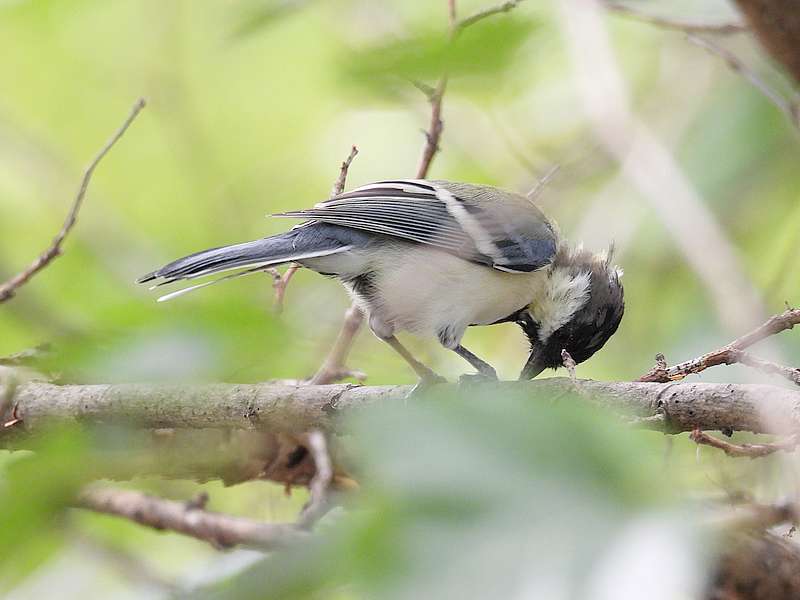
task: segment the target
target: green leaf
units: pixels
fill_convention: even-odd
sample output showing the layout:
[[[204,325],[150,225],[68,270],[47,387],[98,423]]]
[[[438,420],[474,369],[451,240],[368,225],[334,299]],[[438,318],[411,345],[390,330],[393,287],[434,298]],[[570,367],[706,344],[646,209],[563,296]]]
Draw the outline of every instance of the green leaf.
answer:
[[[618,544],[634,544],[643,537],[624,535],[630,529],[668,542],[692,557],[688,520],[684,526],[678,513],[663,508],[671,493],[659,467],[662,451],[652,451],[637,433],[588,407],[585,399],[573,397],[497,397],[479,394],[431,397],[411,404],[369,410],[354,423],[355,454],[366,464],[357,507],[315,537],[315,543],[267,559],[221,585],[202,591],[200,598],[292,598],[325,597],[336,589],[356,597],[401,598],[459,598],[520,597],[523,589],[538,597],[578,597],[596,569],[606,569],[603,560]],[[664,577],[689,578],[691,573],[664,573]],[[564,594],[547,594],[552,584]]]
[[[534,22],[519,18],[499,17],[487,19],[467,28],[451,44],[446,33],[439,31],[428,31],[408,37],[345,52],[339,59],[341,73],[344,80],[380,93],[385,93],[399,84],[406,86],[409,81],[433,81],[446,72],[451,77],[469,77],[479,81],[490,75],[497,76],[512,65],[517,52],[534,28]]]
[[[84,484],[88,477],[87,443],[84,435],[75,429],[50,430],[33,453],[18,453],[11,456],[0,480],[0,537],[0,589],[8,589],[12,587],[45,561],[59,548],[61,541],[59,519],[79,488]]]

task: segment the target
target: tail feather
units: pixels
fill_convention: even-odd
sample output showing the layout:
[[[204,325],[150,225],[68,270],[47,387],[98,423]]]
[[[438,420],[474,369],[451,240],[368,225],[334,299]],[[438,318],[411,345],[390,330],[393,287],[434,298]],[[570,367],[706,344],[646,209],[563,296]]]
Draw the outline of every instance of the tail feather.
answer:
[[[318,240],[309,239],[297,240],[297,231],[290,231],[283,234],[248,242],[201,251],[176,260],[138,279],[137,283],[155,282],[152,288],[182,280],[189,280],[226,271],[240,269],[244,270],[214,280],[173,292],[161,297],[158,301],[165,301],[196,289],[221,281],[262,270],[267,267],[308,258],[330,255],[347,250],[351,247],[330,239]]]

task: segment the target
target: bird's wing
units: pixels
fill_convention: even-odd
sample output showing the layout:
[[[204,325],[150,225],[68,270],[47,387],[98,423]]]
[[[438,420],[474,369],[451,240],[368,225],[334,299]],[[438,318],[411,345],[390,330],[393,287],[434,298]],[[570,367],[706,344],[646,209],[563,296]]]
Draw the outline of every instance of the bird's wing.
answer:
[[[500,200],[475,195],[473,190],[485,190],[489,188],[420,180],[390,180],[363,186],[320,203],[311,209],[287,212],[275,216],[304,218],[316,222],[325,222],[437,247],[470,261],[504,271],[518,273],[534,271],[550,263],[556,251],[557,239],[553,229],[541,213],[531,205],[527,207],[519,203],[519,197],[498,190]]]

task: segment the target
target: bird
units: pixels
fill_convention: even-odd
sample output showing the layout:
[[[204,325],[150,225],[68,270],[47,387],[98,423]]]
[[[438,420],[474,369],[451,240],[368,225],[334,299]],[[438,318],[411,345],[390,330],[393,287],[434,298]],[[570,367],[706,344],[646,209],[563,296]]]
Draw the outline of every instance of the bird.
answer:
[[[164,301],[205,286],[286,263],[296,264],[340,281],[364,313],[371,331],[400,355],[419,377],[418,388],[444,381],[435,371],[416,358],[397,338],[398,332],[437,337],[440,344],[466,360],[477,371],[462,378],[497,380],[496,369],[463,346],[462,339],[468,327],[513,322],[519,325],[530,343],[530,351],[518,378],[530,380],[546,369],[562,367],[565,350],[577,364],[587,360],[615,334],[625,311],[621,269],[613,264],[613,248],[595,253],[568,242],[557,227],[527,196],[485,185],[440,180],[400,179],[374,182],[336,195],[309,208],[279,213],[276,217],[302,219],[300,223],[284,233],[247,242],[207,249],[178,259],[140,278],[138,283],[153,283],[152,288],[230,271],[227,275],[167,294],[158,299]]]

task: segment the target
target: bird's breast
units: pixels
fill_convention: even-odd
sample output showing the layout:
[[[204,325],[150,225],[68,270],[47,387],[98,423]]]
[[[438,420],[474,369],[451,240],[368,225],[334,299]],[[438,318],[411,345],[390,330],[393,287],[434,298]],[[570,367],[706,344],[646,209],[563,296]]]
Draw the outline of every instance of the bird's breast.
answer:
[[[383,250],[373,259],[371,283],[374,294],[369,309],[397,329],[423,334],[437,334],[444,329],[464,329],[470,325],[487,325],[505,318],[528,304],[533,296],[533,291],[546,275],[541,272],[512,274],[475,264],[434,248],[401,243]]]

